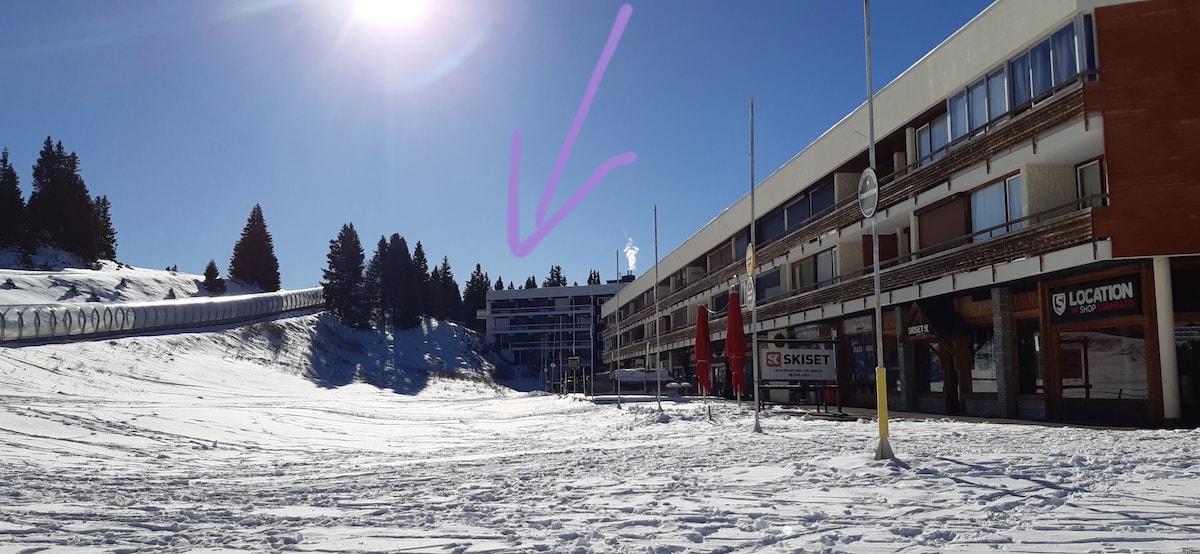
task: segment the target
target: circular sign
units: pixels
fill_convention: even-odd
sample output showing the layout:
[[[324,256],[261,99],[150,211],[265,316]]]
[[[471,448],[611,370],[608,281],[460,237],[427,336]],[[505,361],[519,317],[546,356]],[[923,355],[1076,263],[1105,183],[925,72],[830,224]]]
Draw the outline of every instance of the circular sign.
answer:
[[[748,244],[745,257],[745,263],[747,275],[752,277],[754,274],[755,264],[755,260],[754,249],[752,244]]]
[[[867,168],[861,175],[858,187],[858,201],[860,209],[864,217],[870,218],[875,214],[878,206],[879,197],[878,190],[878,181],[875,172],[872,168]]]

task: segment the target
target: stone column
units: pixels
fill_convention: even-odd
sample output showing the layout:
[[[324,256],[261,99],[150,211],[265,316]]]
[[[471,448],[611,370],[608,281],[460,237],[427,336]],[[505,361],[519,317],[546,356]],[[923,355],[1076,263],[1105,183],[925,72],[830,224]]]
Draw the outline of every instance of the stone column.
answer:
[[[1003,416],[1007,418],[1017,418],[1019,414],[1017,402],[1017,390],[1016,369],[1014,365],[1014,340],[1011,321],[1011,291],[1006,287],[996,287],[991,289],[991,294],[993,325],[993,364],[996,371],[998,399]]]
[[[1164,256],[1155,256],[1153,260],[1154,292],[1157,317],[1158,343],[1161,381],[1162,385],[1164,422],[1168,426],[1177,426],[1181,419],[1181,401],[1175,339],[1175,328],[1173,302],[1173,292],[1169,258]]]

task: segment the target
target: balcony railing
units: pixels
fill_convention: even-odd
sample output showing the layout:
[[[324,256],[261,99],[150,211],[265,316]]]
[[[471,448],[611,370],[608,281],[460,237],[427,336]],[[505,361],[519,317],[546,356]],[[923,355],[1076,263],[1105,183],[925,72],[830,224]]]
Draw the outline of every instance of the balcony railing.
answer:
[[[915,198],[919,194],[946,182],[953,174],[988,161],[993,154],[1030,140],[1036,141],[1038,135],[1085,114],[1083,89],[1081,83],[1092,77],[1085,73],[1056,87],[1048,98],[1039,98],[1039,103],[1011,116],[1007,121],[984,132],[960,139],[944,147],[945,155],[933,161],[916,161],[878,179],[880,195],[878,210],[881,212]],[[783,238],[759,248],[755,256],[762,261],[772,260],[799,246],[815,240],[828,233],[838,231],[863,219],[855,196],[840,200],[824,217],[817,218],[787,234]],[[739,259],[711,272],[705,277],[693,280],[680,290],[660,300],[660,305],[665,309],[736,277],[744,262]],[[643,323],[654,316],[654,306],[650,304],[621,319],[622,329]],[[614,325],[603,333],[606,338],[617,331]]]

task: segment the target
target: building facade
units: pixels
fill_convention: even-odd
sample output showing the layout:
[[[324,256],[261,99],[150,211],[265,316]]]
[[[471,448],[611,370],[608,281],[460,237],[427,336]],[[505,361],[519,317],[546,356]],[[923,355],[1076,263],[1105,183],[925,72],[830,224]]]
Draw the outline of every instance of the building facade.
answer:
[[[604,323],[600,315],[600,306],[629,283],[630,279],[594,285],[487,291],[486,307],[476,315],[486,321],[486,340],[490,347],[512,364],[541,373],[547,383],[560,383],[570,375],[570,359],[579,358],[580,374],[591,376],[594,370],[604,371],[600,361],[600,344]]]
[[[693,373],[696,309],[703,304],[714,313],[710,331],[716,353],[724,349],[727,292],[741,287],[757,306],[759,339],[803,339],[835,345],[838,386],[847,405],[874,406],[875,326],[881,326],[890,407],[918,412],[1129,425],[1200,423],[1200,139],[1200,76],[1189,34],[1200,27],[1200,3],[1187,0],[999,0],[877,93],[874,100],[882,321],[874,318],[872,222],[862,216],[856,197],[859,177],[870,164],[865,102],[755,188],[756,275],[752,291],[743,260],[750,240],[750,195],[745,196],[660,261],[657,284],[649,270],[606,305],[605,362],[614,365],[642,364]]]

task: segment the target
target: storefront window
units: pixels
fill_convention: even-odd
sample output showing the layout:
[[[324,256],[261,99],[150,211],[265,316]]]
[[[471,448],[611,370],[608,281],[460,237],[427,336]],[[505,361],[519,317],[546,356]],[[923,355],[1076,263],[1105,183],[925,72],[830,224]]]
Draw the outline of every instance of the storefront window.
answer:
[[[1141,326],[1103,328],[1085,331],[1063,332],[1059,334],[1059,368],[1063,398],[1102,399],[1130,399],[1143,400],[1148,398],[1148,389],[1144,332]]]
[[[854,371],[853,380],[857,383],[873,383],[875,371],[875,353],[874,336],[867,334],[848,335],[854,362]]]
[[[993,329],[989,327],[977,327],[972,329],[972,341],[973,363],[971,371],[971,391],[977,393],[997,393],[997,376],[993,346]]]

